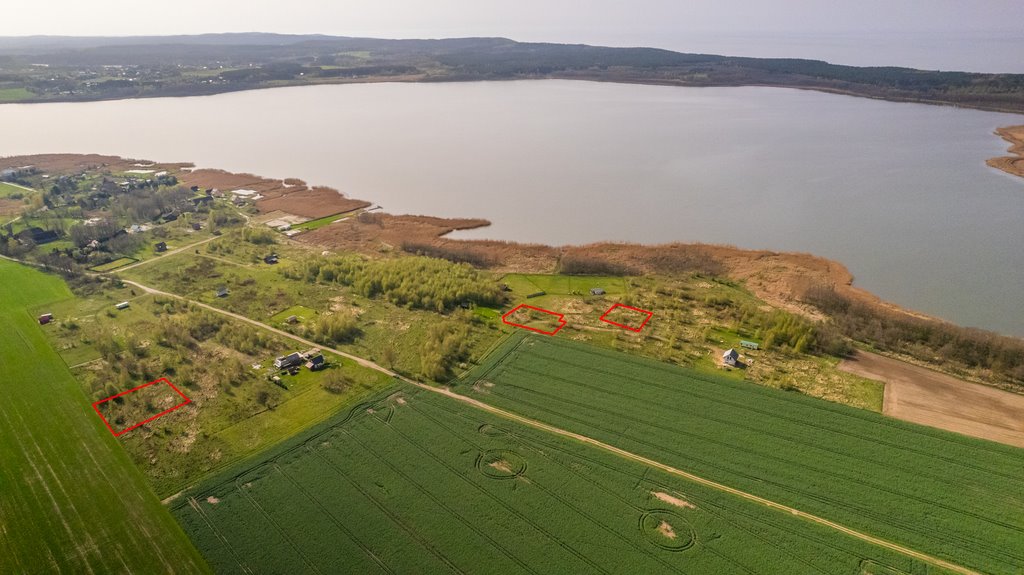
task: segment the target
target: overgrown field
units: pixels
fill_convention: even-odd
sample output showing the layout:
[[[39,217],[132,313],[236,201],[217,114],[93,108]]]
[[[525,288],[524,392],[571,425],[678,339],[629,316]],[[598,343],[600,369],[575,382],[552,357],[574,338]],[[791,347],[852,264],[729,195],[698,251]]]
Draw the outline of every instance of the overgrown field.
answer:
[[[1019,485],[1024,464],[1023,450],[890,419],[868,412],[810,398],[795,392],[784,392],[557,338],[530,336],[509,339],[459,389],[482,401],[587,436],[765,498],[829,519],[851,528],[987,573],[1019,573],[1024,561],[1024,494]]]
[[[194,251],[175,254],[122,273],[125,277],[269,324],[295,334],[367,358],[408,376],[445,379],[464,370],[462,365],[480,356],[502,336],[500,321],[489,322],[458,306],[461,302],[500,298],[498,282],[483,272],[441,260],[417,257],[371,260],[348,256],[313,256],[308,249],[287,244],[255,243],[251,240],[266,241],[260,236],[246,240],[238,234],[231,233]],[[272,251],[281,256],[279,265],[266,265],[261,258]],[[226,297],[216,297],[217,288],[224,286],[231,291]],[[295,324],[282,323],[291,315],[298,316]],[[274,233],[266,230],[272,243]]]
[[[691,273],[673,275],[651,275],[639,277],[581,276],[534,274],[507,274],[501,280],[509,290],[510,308],[522,303],[565,314],[566,326],[556,336],[619,350],[771,387],[796,389],[807,395],[881,412],[884,386],[880,383],[839,371],[837,366],[848,345],[825,325],[818,325],[793,313],[771,308],[737,283],[726,279]],[[653,315],[639,334],[598,320],[616,302],[650,311]],[[722,367],[721,356],[727,348],[740,348],[740,340],[751,340],[761,345],[758,351],[743,350],[745,369]],[[647,316],[617,307],[608,319],[637,328]],[[605,290],[603,295],[592,295],[591,288]]]
[[[327,352],[328,369],[314,373],[304,368],[294,375],[281,374],[278,382],[270,381],[277,372],[272,366],[274,358],[295,351],[305,351],[309,346],[168,297],[135,294],[132,288],[117,289],[101,283],[101,288],[89,295],[52,306],[38,307],[36,313],[53,312],[56,320],[44,329],[68,364],[93,402],[166,376],[192,403],[124,435],[119,439],[150,480],[159,497],[169,496],[214,470],[267,447],[333,415],[344,406],[387,383],[388,377]],[[115,429],[123,429],[133,422],[143,421],[162,411],[160,401],[146,401],[144,395],[122,397],[122,403],[103,404]],[[130,308],[116,311],[115,302],[130,300]]]
[[[600,450],[497,418],[450,398],[400,385],[281,449],[189,492],[172,510],[218,573],[419,573],[498,574],[521,573],[766,574],[940,574],[936,570],[838,532],[660,472]]]
[[[59,356],[52,350],[29,308],[72,297],[66,286],[57,278],[0,259],[0,364],[0,498],[0,571],[7,573],[205,573],[210,569],[153,492],[142,475],[101,422]]]

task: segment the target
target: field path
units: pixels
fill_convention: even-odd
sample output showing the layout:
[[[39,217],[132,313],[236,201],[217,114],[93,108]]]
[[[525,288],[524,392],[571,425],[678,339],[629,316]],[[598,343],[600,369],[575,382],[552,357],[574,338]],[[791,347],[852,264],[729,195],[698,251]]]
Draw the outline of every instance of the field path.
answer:
[[[149,293],[175,298],[261,328],[311,347],[321,348],[351,360],[362,366],[381,372],[420,389],[445,396],[507,419],[550,433],[578,441],[717,490],[737,496],[775,510],[788,513],[827,527],[872,544],[962,575],[984,575],[979,572],[877,537],[844,526],[829,520],[687,472],[586,436],[569,431],[511,412],[454,392],[449,389],[425,384],[404,377],[370,360],[322,345],[244,316],[174,294],[156,289],[133,281],[123,280],[127,284],[137,287]]]

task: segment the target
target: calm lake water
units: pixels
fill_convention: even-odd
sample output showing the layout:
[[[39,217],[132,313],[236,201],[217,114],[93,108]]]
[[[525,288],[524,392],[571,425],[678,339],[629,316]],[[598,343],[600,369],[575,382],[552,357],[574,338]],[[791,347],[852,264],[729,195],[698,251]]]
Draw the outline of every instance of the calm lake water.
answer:
[[[199,165],[332,185],[353,196],[381,203],[389,212],[489,218],[494,226],[459,235],[558,244],[616,240],[640,242],[697,241],[777,250],[809,252],[844,262],[856,277],[856,284],[898,304],[964,324],[1024,336],[1024,180],[986,167],[983,160],[1004,152],[1007,144],[991,133],[996,127],[1024,122],[1024,116],[879,101],[794,90],[766,88],[681,88],[560,81],[445,84],[386,84],[289,88],[190,98],[91,103],[0,106],[0,155],[52,152],[94,152],[163,161],[192,161]]]

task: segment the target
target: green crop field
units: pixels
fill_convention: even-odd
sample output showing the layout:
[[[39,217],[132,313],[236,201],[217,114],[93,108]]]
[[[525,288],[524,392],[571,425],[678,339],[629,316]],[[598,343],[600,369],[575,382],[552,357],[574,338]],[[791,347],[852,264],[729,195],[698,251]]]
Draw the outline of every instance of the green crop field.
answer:
[[[510,338],[459,387],[479,400],[593,438],[646,457],[954,563],[989,573],[1019,573],[1024,561],[1024,491],[1020,486],[1024,450],[894,420],[877,414],[840,405],[561,339],[532,336]]]
[[[4,331],[0,339],[0,386],[4,398],[0,406],[0,551],[0,571],[7,573],[208,573],[208,567],[112,435],[106,430],[58,354],[49,347],[44,332],[27,309],[73,297],[58,278],[0,259],[0,323]]]
[[[512,423],[447,397],[399,384],[310,433],[198,487],[175,502],[173,512],[218,573],[509,573],[778,574],[938,574],[945,573],[829,529],[658,471],[583,444]]]

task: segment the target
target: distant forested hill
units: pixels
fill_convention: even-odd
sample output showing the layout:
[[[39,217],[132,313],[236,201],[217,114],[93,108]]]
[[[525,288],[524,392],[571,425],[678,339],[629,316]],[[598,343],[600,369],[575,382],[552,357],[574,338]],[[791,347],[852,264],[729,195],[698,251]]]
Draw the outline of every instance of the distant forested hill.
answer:
[[[797,87],[884,99],[954,105],[999,111],[1024,112],[1024,75],[931,71],[894,67],[853,67],[800,59],[769,59],[681,53],[651,48],[620,48],[544,43],[524,43],[502,38],[467,38],[432,40],[404,40],[248,33],[181,36],[104,38],[48,37],[0,38],[0,102],[69,101],[203,94],[276,86],[327,83],[387,81],[454,81],[555,78],[691,86],[727,86],[756,85]]]

